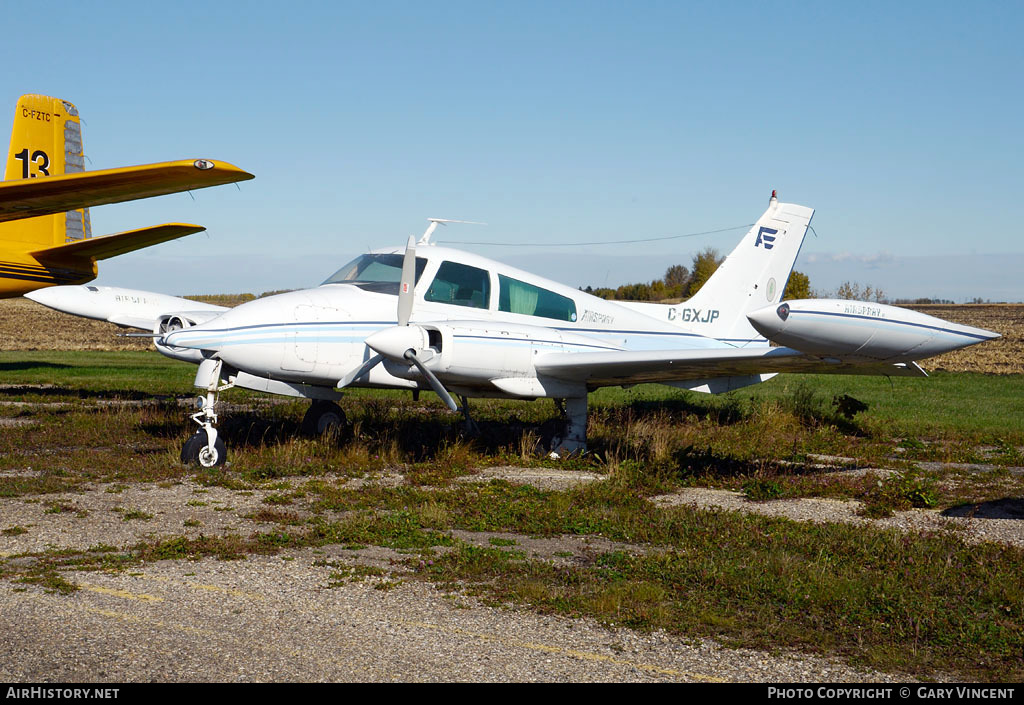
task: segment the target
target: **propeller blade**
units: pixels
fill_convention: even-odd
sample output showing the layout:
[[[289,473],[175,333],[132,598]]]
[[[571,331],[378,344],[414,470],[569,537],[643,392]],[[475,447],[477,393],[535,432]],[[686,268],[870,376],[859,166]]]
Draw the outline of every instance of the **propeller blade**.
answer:
[[[370,358],[355,370],[346,374],[336,385],[337,389],[346,387],[356,380],[368,372],[385,358],[385,355],[378,354]]]
[[[458,411],[459,408],[451,396],[432,372],[424,366],[417,356],[414,351],[410,349],[404,355],[405,359],[413,363],[426,378],[432,388],[452,411]]]
[[[415,239],[410,235],[404,257],[399,291],[397,317],[399,326],[407,326],[412,312],[415,281]]]

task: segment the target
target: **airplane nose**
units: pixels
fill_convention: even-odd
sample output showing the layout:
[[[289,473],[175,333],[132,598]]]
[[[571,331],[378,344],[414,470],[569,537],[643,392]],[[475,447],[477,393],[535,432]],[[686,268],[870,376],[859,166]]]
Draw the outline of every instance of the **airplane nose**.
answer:
[[[88,287],[84,285],[69,285],[43,288],[24,294],[25,297],[35,302],[53,309],[71,314],[89,318],[105,319],[108,314],[106,303],[101,296],[97,295],[98,291],[97,287]]]

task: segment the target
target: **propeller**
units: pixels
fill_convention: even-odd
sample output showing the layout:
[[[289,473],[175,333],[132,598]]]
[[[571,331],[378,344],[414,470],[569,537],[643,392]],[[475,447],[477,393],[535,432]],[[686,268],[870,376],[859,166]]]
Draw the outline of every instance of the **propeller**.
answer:
[[[413,349],[409,349],[404,354],[404,358],[413,363],[426,378],[431,387],[452,411],[458,411],[459,407],[437,378],[419,359]]]
[[[416,351],[428,346],[425,331],[418,326],[410,326],[409,321],[413,310],[416,265],[415,258],[415,239],[409,236],[404,256],[397,306],[397,326],[379,331],[366,339],[366,344],[378,353],[364,362],[360,367],[344,376],[338,383],[339,388],[345,387],[368,372],[385,359],[403,360],[415,366],[426,379],[430,386],[452,411],[458,411],[459,407],[432,371],[425,366]]]
[[[348,373],[338,382],[337,387],[342,388],[349,386],[354,381],[368,372],[386,358],[381,353],[371,357],[358,368],[353,371]]]
[[[407,326],[412,310],[414,298],[415,274],[415,242],[413,236],[409,236],[404,257],[398,298],[397,319],[399,326]]]

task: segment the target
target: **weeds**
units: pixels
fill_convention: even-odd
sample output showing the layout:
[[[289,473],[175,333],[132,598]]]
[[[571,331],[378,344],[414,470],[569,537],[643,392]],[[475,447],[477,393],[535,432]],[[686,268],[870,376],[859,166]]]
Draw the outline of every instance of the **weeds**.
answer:
[[[934,508],[938,503],[935,479],[913,472],[897,473],[884,480],[878,480],[875,485],[868,490],[862,498],[864,503],[860,512],[865,516],[876,518],[892,516],[895,511],[913,508]]]
[[[782,484],[776,480],[757,478],[753,478],[743,483],[743,492],[747,499],[753,501],[764,501],[778,499],[782,497],[784,493]]]

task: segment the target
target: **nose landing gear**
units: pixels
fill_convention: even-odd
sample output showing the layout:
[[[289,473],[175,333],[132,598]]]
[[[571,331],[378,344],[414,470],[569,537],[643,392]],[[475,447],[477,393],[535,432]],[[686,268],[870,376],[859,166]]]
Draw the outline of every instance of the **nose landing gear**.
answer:
[[[226,384],[220,385],[223,364],[220,360],[208,359],[201,363],[196,375],[196,387],[206,387],[208,393],[198,398],[199,411],[190,417],[202,428],[184,443],[181,453],[181,462],[188,464],[199,463],[202,467],[210,468],[225,464],[227,455],[224,440],[219,437],[214,424],[218,423],[215,407],[219,393],[235,386],[232,377]]]

